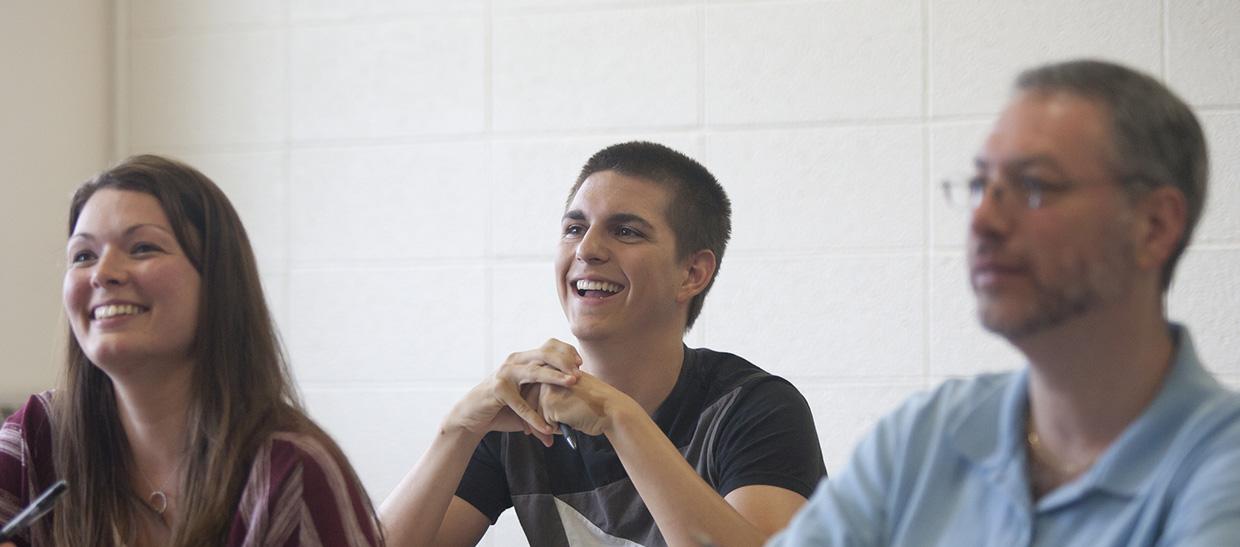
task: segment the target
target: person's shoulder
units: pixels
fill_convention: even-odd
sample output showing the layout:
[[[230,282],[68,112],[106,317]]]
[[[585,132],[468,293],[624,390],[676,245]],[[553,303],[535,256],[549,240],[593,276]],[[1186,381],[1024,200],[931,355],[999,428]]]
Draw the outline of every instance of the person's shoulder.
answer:
[[[51,403],[53,391],[49,390],[41,393],[31,395],[25,404],[5,419],[0,429],[0,449],[6,449],[13,448],[29,438],[46,435],[50,441],[51,413]]]
[[[764,384],[782,384],[795,391],[794,387],[788,381],[761,368],[744,358],[731,353],[704,348],[687,348],[696,373],[700,376],[702,382],[713,387],[715,391],[726,392],[738,387],[752,387]]]
[[[1019,372],[994,372],[963,378],[950,378],[932,388],[910,398],[910,403],[927,405],[949,411],[963,411],[973,404],[999,396],[1017,380]]]
[[[1240,455],[1240,393],[1221,387],[1210,396],[1199,401],[1195,409],[1180,426],[1179,442],[1198,445],[1199,449],[1210,454],[1227,454],[1233,457]],[[1240,477],[1240,468],[1236,474]]]
[[[366,492],[342,453],[324,435],[307,432],[280,431],[271,434],[260,446],[251,465],[250,476],[239,507],[239,514],[251,515],[245,519],[260,531],[284,519],[293,519],[302,528],[313,528],[323,544],[356,545],[375,545],[379,536],[377,524],[367,502]]]
[[[6,423],[10,422],[17,423],[40,422],[49,422],[50,420],[52,398],[54,394],[54,390],[50,390],[40,393],[32,394],[24,405],[19,408],[5,419]]]
[[[1163,501],[1170,511],[1162,539],[1168,544],[1220,545],[1231,544],[1240,532],[1240,498],[1234,494],[1240,489],[1240,393],[1218,391],[1214,396],[1200,402],[1190,417],[1177,425],[1172,447],[1163,457],[1160,467],[1167,472],[1158,476],[1171,479],[1159,482],[1160,488],[1146,488],[1146,496],[1165,495],[1172,499]]]
[[[975,414],[979,408],[988,407],[986,415],[994,417],[1005,393],[1020,376],[1016,371],[983,374],[966,378],[955,378],[946,380],[934,387],[915,393],[907,398],[892,411],[880,420],[880,427],[895,427],[904,430],[926,433],[932,431],[938,432]]]
[[[336,450],[326,440],[308,432],[279,431],[271,434],[260,448],[259,457],[266,461],[256,461],[254,465],[268,465],[274,475],[300,468],[304,469],[308,467],[318,472],[336,475],[345,475],[342,465],[348,465],[340,460],[343,455],[338,455]]]
[[[54,478],[54,465],[51,451],[52,441],[50,402],[51,392],[45,392],[31,396],[25,404],[0,424],[0,522],[4,522],[15,515],[21,506],[29,502],[28,496],[45,488]]]

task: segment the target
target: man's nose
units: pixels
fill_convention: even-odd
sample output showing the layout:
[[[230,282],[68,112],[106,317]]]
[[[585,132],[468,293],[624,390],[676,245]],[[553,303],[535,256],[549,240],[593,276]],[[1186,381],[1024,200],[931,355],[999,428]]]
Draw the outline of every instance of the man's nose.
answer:
[[[992,182],[986,185],[978,196],[970,198],[973,202],[969,226],[971,235],[983,236],[1003,234],[1009,230],[1013,221],[1010,207],[1014,204],[1010,203],[1015,197],[1003,183]]]
[[[605,241],[605,237],[600,228],[590,227],[586,231],[578,243],[576,249],[576,257],[578,260],[590,263],[603,262],[609,259],[609,253]]]

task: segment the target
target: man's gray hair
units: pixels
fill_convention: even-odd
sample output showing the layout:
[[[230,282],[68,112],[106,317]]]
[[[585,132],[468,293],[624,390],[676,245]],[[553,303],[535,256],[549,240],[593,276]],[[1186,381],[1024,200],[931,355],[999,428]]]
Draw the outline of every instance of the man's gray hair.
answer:
[[[1075,60],[1036,67],[1020,74],[1015,85],[1016,91],[1049,92],[1065,92],[1098,102],[1110,112],[1113,150],[1113,169],[1129,195],[1135,198],[1159,186],[1173,186],[1182,192],[1187,202],[1186,232],[1163,268],[1161,281],[1164,291],[1169,285],[1176,265],[1189,241],[1202,212],[1206,195],[1209,166],[1205,139],[1200,124],[1188,106],[1161,83],[1148,75],[1113,63],[1095,60]]]

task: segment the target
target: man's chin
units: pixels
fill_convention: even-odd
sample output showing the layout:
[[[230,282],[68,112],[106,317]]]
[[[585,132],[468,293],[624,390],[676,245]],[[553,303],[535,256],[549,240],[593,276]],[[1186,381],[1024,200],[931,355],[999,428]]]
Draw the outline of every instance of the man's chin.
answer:
[[[982,301],[978,302],[978,318],[983,328],[1012,342],[1050,330],[1086,313],[1090,308],[1085,301],[1078,303],[1053,300],[1023,307],[1013,306],[1002,306],[995,303],[988,304]]]
[[[980,322],[983,328],[988,331],[1011,341],[1015,340],[1034,333],[1035,329],[1030,326],[1027,322],[1014,320],[1004,317],[997,317],[983,312],[979,314]]]
[[[599,322],[591,321],[577,321],[569,323],[570,331],[579,342],[595,342],[605,340],[612,336],[614,330],[608,326]]]
[[[1040,327],[1041,321],[1035,305],[1019,302],[1013,302],[1011,298],[1003,298],[977,290],[977,316],[982,327],[986,330],[1009,340],[1013,340],[1036,332]]]

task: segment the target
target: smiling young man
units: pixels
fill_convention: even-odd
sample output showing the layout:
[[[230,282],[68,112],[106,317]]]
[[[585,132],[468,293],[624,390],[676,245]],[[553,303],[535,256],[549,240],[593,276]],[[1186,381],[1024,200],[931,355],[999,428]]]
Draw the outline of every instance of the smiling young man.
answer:
[[[730,204],[723,190],[704,167],[680,153],[655,143],[633,142],[607,147],[588,160],[571,191],[563,220],[555,271],[560,301],[578,346],[551,339],[539,349],[513,354],[491,378],[467,394],[448,415],[427,453],[381,509],[389,538],[393,545],[473,545],[506,508],[514,507],[531,545],[756,545],[786,524],[825,473],[809,406],[793,386],[734,355],[684,346],[683,336],[697,318],[716,275],[730,232]],[[569,426],[574,446],[559,433],[558,425]]]
[[[982,324],[1014,345],[1029,361],[1025,370],[951,382],[914,399],[884,419],[858,448],[847,470],[819,489],[775,545],[1025,545],[1070,546],[1234,545],[1240,535],[1240,396],[1222,387],[1200,364],[1187,328],[1167,322],[1164,301],[1173,271],[1203,208],[1208,168],[1204,136],[1190,109],[1156,80],[1115,64],[1077,60],[1026,71],[975,161],[977,174],[957,188],[973,208],[968,241],[969,275]]]

